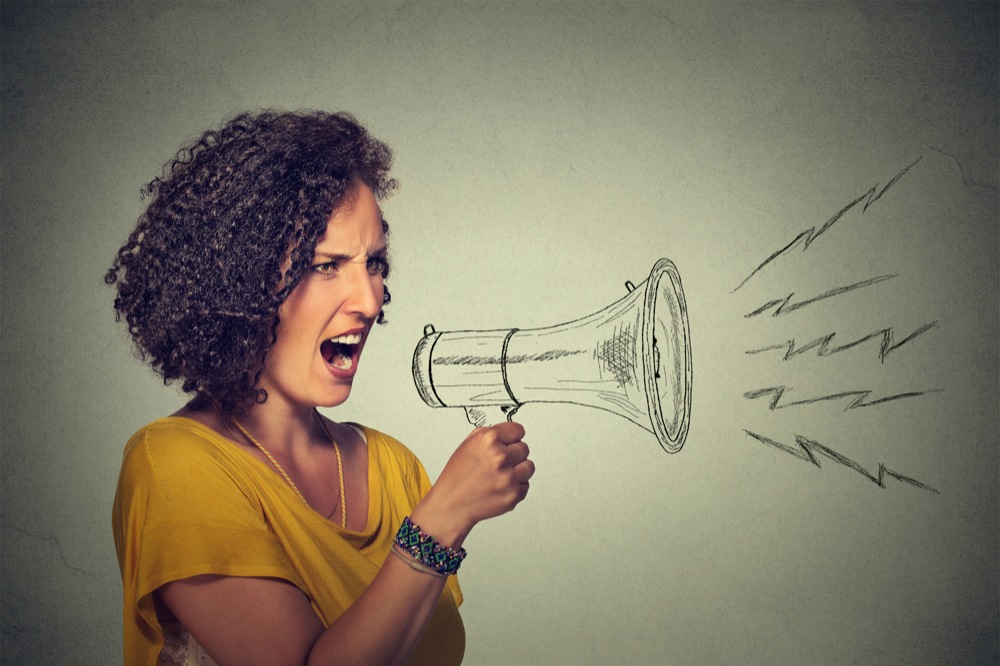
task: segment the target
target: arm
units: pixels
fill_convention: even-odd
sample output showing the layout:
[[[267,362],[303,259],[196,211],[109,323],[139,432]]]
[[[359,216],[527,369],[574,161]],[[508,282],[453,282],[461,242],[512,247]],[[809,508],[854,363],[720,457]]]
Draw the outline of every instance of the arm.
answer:
[[[157,590],[160,599],[219,664],[325,664],[346,663],[391,664],[404,662],[419,640],[436,607],[446,579],[416,571],[390,554],[370,586],[342,616],[325,630],[306,596],[292,584],[277,579],[215,576],[198,576],[168,583]],[[534,467],[522,440],[524,429],[514,422],[474,430],[454,453],[436,483],[412,513],[412,520],[443,544],[458,548],[476,523],[509,511],[525,497]]]

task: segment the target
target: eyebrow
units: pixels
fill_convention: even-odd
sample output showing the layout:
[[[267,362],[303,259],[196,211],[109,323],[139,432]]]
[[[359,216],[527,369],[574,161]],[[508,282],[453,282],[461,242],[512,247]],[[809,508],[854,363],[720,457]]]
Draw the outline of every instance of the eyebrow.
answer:
[[[314,257],[321,257],[330,260],[342,262],[350,261],[353,255],[338,253],[328,252],[317,249],[314,253]],[[366,254],[366,258],[383,258],[387,255],[388,249],[387,244],[383,244]]]

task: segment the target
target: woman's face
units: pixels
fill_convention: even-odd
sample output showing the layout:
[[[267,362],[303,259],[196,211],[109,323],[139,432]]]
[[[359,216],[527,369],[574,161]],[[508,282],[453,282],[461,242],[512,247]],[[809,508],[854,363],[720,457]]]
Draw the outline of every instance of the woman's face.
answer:
[[[287,405],[330,406],[338,405],[347,399],[367,337],[384,302],[383,273],[387,267],[385,238],[382,229],[382,213],[369,186],[359,183],[354,196],[343,203],[331,216],[324,234],[317,243],[311,266],[279,310],[280,324],[261,379],[261,384],[268,392],[268,402],[283,402]]]

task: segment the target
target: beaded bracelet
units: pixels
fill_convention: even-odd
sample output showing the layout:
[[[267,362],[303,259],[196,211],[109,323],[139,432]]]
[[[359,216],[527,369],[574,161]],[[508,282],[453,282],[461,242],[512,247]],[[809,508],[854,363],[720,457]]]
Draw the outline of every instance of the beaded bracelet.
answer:
[[[440,574],[447,575],[455,575],[467,554],[465,548],[453,549],[442,545],[433,537],[421,531],[407,516],[403,521],[395,537],[395,543],[417,561]]]

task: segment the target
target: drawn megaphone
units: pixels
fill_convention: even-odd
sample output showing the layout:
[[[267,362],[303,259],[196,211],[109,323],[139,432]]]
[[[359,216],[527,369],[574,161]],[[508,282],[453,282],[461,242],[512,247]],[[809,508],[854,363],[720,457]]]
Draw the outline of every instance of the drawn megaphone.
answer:
[[[655,435],[663,449],[671,453],[681,450],[689,429],[692,382],[691,346],[686,304],[678,270],[670,260],[660,258],[640,288],[626,281],[627,295],[593,314],[554,326],[532,329],[469,330],[438,332],[429,323],[414,351],[412,370],[415,385],[425,403],[433,407],[463,407],[471,424],[482,426],[509,418],[526,403],[569,403],[601,409],[624,417]]]

